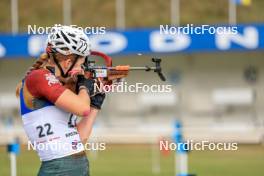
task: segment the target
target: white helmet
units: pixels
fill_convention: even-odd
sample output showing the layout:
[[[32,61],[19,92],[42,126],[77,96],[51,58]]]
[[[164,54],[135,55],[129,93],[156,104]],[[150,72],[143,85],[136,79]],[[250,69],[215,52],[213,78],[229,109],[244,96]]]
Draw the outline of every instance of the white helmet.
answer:
[[[90,55],[91,45],[90,46],[90,41],[86,34],[81,30],[80,29],[68,26],[56,26],[51,28],[51,31],[48,36],[47,42],[50,47],[54,50],[64,55],[76,54],[82,56],[86,56]]]

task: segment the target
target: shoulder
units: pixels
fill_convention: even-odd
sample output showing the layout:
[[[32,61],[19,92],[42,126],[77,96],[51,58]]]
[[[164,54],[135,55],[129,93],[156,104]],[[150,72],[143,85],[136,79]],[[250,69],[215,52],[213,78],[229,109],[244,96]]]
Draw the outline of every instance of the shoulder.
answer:
[[[29,73],[26,77],[26,80],[31,79],[35,79],[35,80],[48,77],[51,77],[49,76],[53,74],[49,71],[45,69],[36,69],[38,70],[34,70]],[[54,76],[55,78],[55,75]]]
[[[43,75],[50,73],[48,70],[44,69],[36,69],[38,70],[34,70],[30,72],[27,76],[28,77],[36,76]]]
[[[26,86],[31,93],[33,95],[36,97],[41,97],[45,98],[51,102],[54,103],[57,99],[64,91],[65,89],[55,75],[48,70],[42,69],[38,69],[40,70],[35,70],[30,73],[26,78],[25,80]]]
[[[49,71],[44,69],[37,69],[39,70],[34,70],[29,73],[26,77],[26,79],[25,77],[26,83],[30,83],[33,82],[35,83],[41,81],[43,78],[44,80],[46,76],[44,75],[49,74]]]
[[[26,76],[26,82],[27,86],[29,84],[48,84],[50,86],[53,84],[61,84],[59,80],[58,80],[54,74],[52,74],[49,70],[43,69],[37,69],[39,70],[34,70]]]

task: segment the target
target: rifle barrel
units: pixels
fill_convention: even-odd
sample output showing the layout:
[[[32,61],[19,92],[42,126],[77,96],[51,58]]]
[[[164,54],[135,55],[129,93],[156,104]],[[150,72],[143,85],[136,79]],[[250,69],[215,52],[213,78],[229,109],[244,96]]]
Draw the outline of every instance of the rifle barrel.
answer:
[[[144,67],[128,67],[128,70],[155,70],[158,68],[154,67],[142,66]],[[112,70],[116,70],[116,67],[112,67],[100,66],[93,66],[88,69],[105,69]]]
[[[144,66],[142,67],[129,67],[128,71],[129,70],[156,70],[156,67],[150,67]],[[106,67],[110,70],[115,70],[115,67]]]

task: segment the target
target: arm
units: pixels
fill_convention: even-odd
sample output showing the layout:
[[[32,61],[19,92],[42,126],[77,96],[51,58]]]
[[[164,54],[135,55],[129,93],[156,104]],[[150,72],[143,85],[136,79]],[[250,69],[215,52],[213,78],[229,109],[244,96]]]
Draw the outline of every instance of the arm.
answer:
[[[105,98],[105,94],[103,93],[96,94],[90,98],[87,92],[87,89],[89,93],[93,94],[94,82],[94,80],[88,79],[83,79],[85,78],[81,76],[80,75],[78,79],[77,86],[78,90],[80,90],[78,94],[85,102],[89,102],[90,107],[91,105],[90,111],[84,111],[84,112],[81,116],[85,117],[81,119],[81,120],[77,125],[77,129],[80,136],[82,142],[85,143],[88,139],[91,133],[93,125],[96,119],[98,112],[101,108],[102,105]],[[59,107],[60,106],[65,109],[75,109],[80,110],[81,106],[77,103],[73,104],[69,103],[70,104],[65,104],[65,101],[67,102],[67,98],[66,97],[64,102],[63,93],[58,99],[56,103]],[[70,102],[75,100],[73,98],[69,98]],[[66,106],[66,107],[63,106],[67,105]]]
[[[77,94],[79,95],[74,94],[73,92],[68,89],[66,89],[59,97],[55,103],[55,105],[61,108],[66,111],[70,112],[78,116],[83,117],[87,116],[89,114],[90,110],[90,99],[88,94],[86,90],[85,89],[79,90],[81,91]]]
[[[68,112],[70,112],[77,115],[82,117],[89,113],[90,109],[90,99],[86,89],[80,89],[79,93],[77,95],[70,90],[63,87],[57,78],[47,70],[39,69],[41,70],[36,70],[31,72],[26,78],[26,85],[31,94],[35,97],[42,98],[44,98],[53,103],[58,107]]]
[[[77,129],[80,136],[82,142],[85,143],[88,139],[91,133],[93,125],[95,121],[96,117],[98,113],[98,110],[94,108],[91,108],[91,110],[89,116],[86,118],[82,118],[81,120],[77,125]]]
[[[102,105],[105,98],[105,93],[100,93],[93,96],[91,98],[91,109],[90,113],[87,118],[82,118],[80,122],[77,125],[77,129],[79,133],[81,139],[84,144],[88,139],[91,133],[93,125],[95,121],[96,117],[98,113],[101,108]]]

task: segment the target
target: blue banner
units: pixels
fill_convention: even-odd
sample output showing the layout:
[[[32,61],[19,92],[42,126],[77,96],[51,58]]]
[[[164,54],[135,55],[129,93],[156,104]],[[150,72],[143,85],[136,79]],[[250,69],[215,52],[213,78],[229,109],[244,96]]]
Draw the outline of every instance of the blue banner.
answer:
[[[236,27],[224,26],[196,26],[190,25],[183,27],[160,26],[159,28],[153,29],[130,29],[123,31],[108,31],[104,34],[90,35],[92,49],[107,53],[108,54],[116,54],[157,53],[171,53],[184,52],[188,53],[193,52],[213,52],[236,51],[245,51],[264,50],[264,24],[253,24],[251,25],[240,25]],[[35,35],[21,34],[17,35],[7,34],[0,34],[0,58],[16,58],[21,57],[26,58],[31,57],[35,57],[44,52],[46,43],[46,35]]]

